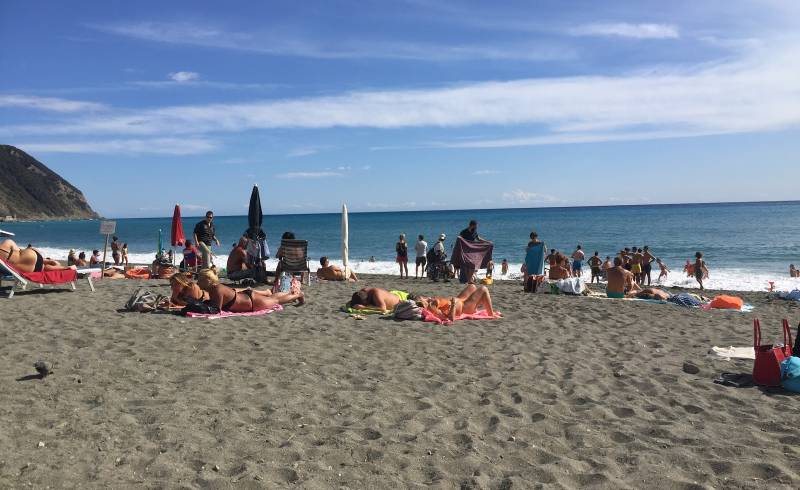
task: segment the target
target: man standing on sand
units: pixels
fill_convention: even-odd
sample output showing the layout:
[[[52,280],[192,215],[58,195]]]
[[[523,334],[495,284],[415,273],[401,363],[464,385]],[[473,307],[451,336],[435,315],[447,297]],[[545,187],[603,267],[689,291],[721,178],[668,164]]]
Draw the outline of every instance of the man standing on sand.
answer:
[[[607,271],[613,267],[613,263],[610,256],[607,256],[600,269],[602,274],[603,280],[607,280]]]
[[[113,236],[111,244],[110,244],[112,252],[112,257],[115,265],[120,265],[121,254],[120,256],[121,245],[119,241],[117,236]]]
[[[471,220],[468,225],[468,227],[461,231],[459,235],[467,241],[473,242],[482,240],[477,231],[478,225],[477,221]]]
[[[205,219],[197,223],[194,229],[194,241],[200,249],[202,257],[202,267],[205,269],[210,268],[212,264],[212,250],[211,252],[212,240],[219,247],[220,243],[216,236],[215,227],[213,224],[214,212],[208,211],[205,216]]]
[[[642,266],[643,262],[643,256],[642,249],[634,249],[633,254],[631,258],[631,266],[630,270],[633,274],[635,282],[638,284],[642,284],[643,274],[642,275],[643,268]]]
[[[599,256],[599,252],[595,251],[593,256],[588,260],[588,264],[591,270],[591,274],[590,283],[594,283],[596,278],[599,285],[602,273],[601,269],[602,261]]]
[[[573,261],[572,266],[572,275],[575,277],[581,277],[582,273],[582,268],[583,262],[585,258],[585,254],[582,249],[582,245],[577,245],[577,249],[573,252],[572,257]]]
[[[649,251],[649,246],[645,245],[643,251],[642,279],[642,285],[646,277],[648,287],[651,285],[651,278],[652,264],[655,260],[655,256]]]
[[[608,283],[607,286],[607,297],[619,299],[625,298],[625,294],[639,288],[635,283],[633,274],[622,267],[622,260],[618,257],[614,259],[614,267],[607,270]]]
[[[427,258],[428,244],[424,240],[424,236],[419,234],[418,239],[415,245],[416,258],[415,269],[415,279],[421,277],[425,278],[425,271],[427,262]],[[420,276],[419,272],[421,266],[422,272]]]

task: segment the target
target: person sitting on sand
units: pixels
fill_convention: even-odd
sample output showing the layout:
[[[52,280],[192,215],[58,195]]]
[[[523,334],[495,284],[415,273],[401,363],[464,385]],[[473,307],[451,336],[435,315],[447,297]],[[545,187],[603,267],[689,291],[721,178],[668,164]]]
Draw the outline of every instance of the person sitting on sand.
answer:
[[[202,290],[192,279],[192,273],[178,272],[170,277],[170,284],[172,293],[170,299],[171,306],[185,306],[190,300],[197,301],[205,301],[209,299],[209,294]]]
[[[599,256],[599,252],[595,251],[593,256],[588,260],[588,265],[590,266],[591,274],[590,283],[594,283],[596,278],[598,284],[599,284],[602,273],[601,269],[602,261]]]
[[[321,267],[317,269],[317,276],[319,279],[333,281],[344,281],[347,279],[343,270],[336,266],[330,264],[329,260],[326,256],[320,257],[320,263]],[[350,275],[349,280],[354,282],[358,280],[358,279],[354,272],[350,269]]]
[[[667,278],[670,271],[664,263],[661,258],[657,258],[656,261],[660,269],[660,274],[658,278],[659,283],[662,279],[663,279]]]
[[[75,249],[70,249],[68,253],[67,262],[67,266],[76,265],[78,259],[76,253]]]
[[[608,283],[607,286],[607,297],[620,299],[625,297],[626,293],[636,288],[633,274],[624,268],[621,257],[614,258],[614,267],[607,270]]]
[[[548,278],[551,280],[567,279],[571,277],[571,273],[569,265],[569,261],[567,257],[559,253],[555,253],[555,258],[552,262],[553,265],[550,266]]]
[[[348,305],[350,308],[358,310],[378,310],[386,312],[393,310],[396,305],[401,301],[407,300],[409,295],[407,292],[396,290],[389,291],[381,288],[370,288],[366,287],[354,293]]]
[[[86,258],[86,253],[84,252],[80,252],[76,261],[75,264],[78,267],[88,267],[89,263]]]
[[[229,255],[226,266],[227,273],[243,271],[247,269],[247,255],[246,251],[248,240],[246,236],[242,236]]]
[[[96,250],[93,250],[92,257],[90,258],[89,265],[91,267],[93,267],[101,263],[101,259],[99,255],[99,250],[94,249]]]
[[[13,240],[7,239],[0,243],[0,258],[21,272],[37,272],[53,270],[75,269],[74,265],[68,267],[64,267],[57,261],[44,257],[37,249],[30,247],[21,250]]]
[[[304,304],[304,294],[300,291],[278,292],[273,294],[270,290],[235,289],[222,284],[214,271],[210,269],[203,269],[198,274],[197,284],[201,289],[209,294],[208,303],[222,311],[237,313],[259,311],[271,308],[279,304],[296,303],[300,305]]]
[[[456,318],[464,314],[473,314],[481,309],[485,310],[488,315],[493,317],[495,315],[489,290],[484,286],[477,286],[473,284],[468,284],[457,296],[448,298],[432,296],[430,297],[410,295],[409,299],[415,301],[417,305],[429,311],[442,320],[446,320],[455,321]]]
[[[660,300],[665,301],[670,299],[672,295],[660,289],[654,288],[647,288],[645,289],[641,289],[631,292],[626,295],[627,298],[645,299],[656,300]]]

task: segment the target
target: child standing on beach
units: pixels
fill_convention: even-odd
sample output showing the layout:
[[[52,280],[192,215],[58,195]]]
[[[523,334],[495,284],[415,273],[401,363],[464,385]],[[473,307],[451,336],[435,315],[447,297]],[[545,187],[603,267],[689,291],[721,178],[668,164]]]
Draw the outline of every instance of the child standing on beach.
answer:
[[[703,280],[708,277],[708,270],[705,263],[703,259],[703,253],[698,251],[695,255],[696,258],[694,266],[694,275],[700,286],[700,290],[704,290]]]
[[[658,278],[659,283],[662,279],[666,279],[670,271],[660,258],[657,258],[656,261],[658,265],[660,268],[660,274]]]
[[[508,274],[509,264],[507,260],[507,259],[504,258],[501,264],[501,275],[505,276]]]
[[[121,262],[127,270],[128,264],[129,266],[128,252],[128,248],[127,243],[123,243],[121,250]]]
[[[400,234],[399,240],[396,244],[396,252],[397,256],[396,260],[400,267],[400,277],[402,280],[403,277],[408,278],[408,270],[407,266],[408,258],[408,246],[405,238],[405,234]]]

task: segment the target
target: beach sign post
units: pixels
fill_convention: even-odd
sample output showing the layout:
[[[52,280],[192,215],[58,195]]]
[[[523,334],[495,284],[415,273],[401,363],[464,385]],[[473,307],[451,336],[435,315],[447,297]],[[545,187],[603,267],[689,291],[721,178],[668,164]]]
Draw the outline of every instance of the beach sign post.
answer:
[[[104,271],[106,263],[108,243],[109,241],[109,237],[115,233],[116,223],[115,221],[100,221],[100,234],[105,236],[105,241],[103,253],[103,259],[101,267],[101,274],[100,279],[104,278]]]

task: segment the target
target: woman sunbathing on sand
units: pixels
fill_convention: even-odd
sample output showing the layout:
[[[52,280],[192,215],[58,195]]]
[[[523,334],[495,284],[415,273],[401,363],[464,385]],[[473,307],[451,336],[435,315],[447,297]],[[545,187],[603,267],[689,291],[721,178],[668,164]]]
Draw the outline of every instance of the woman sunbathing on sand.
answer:
[[[185,306],[190,300],[199,301],[205,301],[209,299],[209,295],[201,289],[192,279],[191,273],[178,272],[170,277],[170,283],[172,294],[170,300],[172,306]]]
[[[268,309],[280,304],[286,304],[295,302],[299,305],[304,304],[304,294],[300,291],[281,292],[275,293],[250,289],[235,289],[221,284],[215,272],[209,269],[204,269],[198,273],[197,285],[210,296],[209,303],[222,311],[235,312],[250,312]]]
[[[37,272],[53,270],[75,269],[75,266],[68,267],[64,267],[58,262],[48,258],[44,258],[40,252],[32,247],[22,249],[12,240],[8,239],[0,243],[0,258],[21,272]]]
[[[654,288],[647,288],[645,289],[641,289],[627,294],[626,297],[628,298],[645,299],[657,300],[661,300],[665,301],[670,299],[672,295],[662,290]]]
[[[449,298],[437,297],[429,297],[410,295],[409,299],[414,301],[420,306],[431,312],[440,319],[454,321],[458,317],[464,314],[474,314],[480,309],[484,309],[489,316],[494,316],[494,312],[491,297],[488,289],[484,286],[477,286],[473,284],[468,284],[465,288],[458,296]]]

